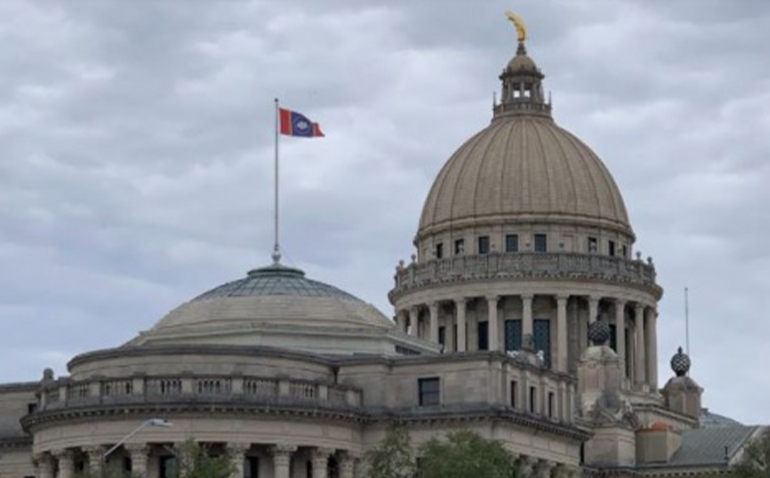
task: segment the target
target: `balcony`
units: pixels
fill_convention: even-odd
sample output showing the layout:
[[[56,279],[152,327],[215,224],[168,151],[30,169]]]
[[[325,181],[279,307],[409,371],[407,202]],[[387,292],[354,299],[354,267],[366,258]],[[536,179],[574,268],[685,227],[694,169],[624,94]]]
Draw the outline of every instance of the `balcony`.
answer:
[[[520,252],[522,253],[493,253],[482,255],[472,255],[433,260],[422,263],[413,263],[407,266],[399,267],[395,276],[395,286],[389,293],[391,300],[395,300],[404,294],[423,287],[469,281],[492,280],[562,280],[595,281],[619,284],[627,284],[650,292],[658,298],[662,291],[655,281],[656,275],[653,264],[640,261],[596,254]]]

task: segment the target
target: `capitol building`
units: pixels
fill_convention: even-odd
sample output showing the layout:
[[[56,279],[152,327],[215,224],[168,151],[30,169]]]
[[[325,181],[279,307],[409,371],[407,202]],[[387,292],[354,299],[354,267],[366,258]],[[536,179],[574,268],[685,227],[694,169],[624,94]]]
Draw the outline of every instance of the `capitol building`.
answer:
[[[747,442],[765,431],[709,412],[700,405],[703,390],[689,374],[690,360],[681,350],[657,350],[658,302],[663,295],[653,261],[635,252],[636,237],[621,193],[609,170],[591,148],[555,122],[550,101],[544,94],[544,76],[520,37],[517,49],[500,74],[501,88],[488,125],[462,144],[439,171],[423,205],[411,261],[398,263],[388,298],[393,306],[392,319],[346,290],[316,280],[278,260],[192,298],[119,347],[82,353],[70,359],[66,377],[46,369],[39,380],[0,385],[0,478],[72,478],[83,471],[124,470],[149,478],[168,478],[173,474],[175,446],[191,438],[232,459],[236,478],[352,478],[365,476],[364,454],[380,442],[393,422],[402,423],[415,446],[454,430],[468,429],[501,442],[513,453],[524,477],[547,478],[723,475],[740,456]],[[659,353],[672,366],[658,376]]]

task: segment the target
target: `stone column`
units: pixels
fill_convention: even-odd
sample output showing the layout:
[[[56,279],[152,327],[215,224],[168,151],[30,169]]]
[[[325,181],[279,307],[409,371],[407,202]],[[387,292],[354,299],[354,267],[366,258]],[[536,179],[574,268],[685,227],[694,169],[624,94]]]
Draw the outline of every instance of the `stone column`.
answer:
[[[625,317],[625,310],[626,302],[616,298],[615,305],[616,346],[617,350],[616,351],[618,356],[622,362],[622,370],[623,376],[626,376],[626,365],[627,361],[626,350],[626,340]]]
[[[273,478],[290,478],[290,463],[292,454],[297,450],[297,446],[285,445],[276,445],[270,448],[270,451],[273,457],[273,463],[274,467],[273,474]]]
[[[589,312],[589,324],[597,320],[598,314],[600,297],[596,296],[588,296]]]
[[[143,443],[130,443],[123,446],[129,452],[131,463],[132,475],[136,476],[147,477],[148,475],[148,458],[149,448],[147,444]]]
[[[551,472],[553,465],[552,463],[546,460],[538,460],[534,467],[533,471],[535,478],[550,478]]]
[[[438,302],[433,302],[429,304],[430,324],[429,330],[430,330],[429,337],[431,342],[435,343],[439,343],[439,324],[438,319],[439,307]],[[445,341],[446,343],[446,336]]]
[[[415,336],[419,336],[419,312],[417,307],[414,306],[409,308],[408,314],[409,320],[408,331],[409,335]]]
[[[339,478],[355,478],[356,461],[359,459],[356,455],[350,452],[344,452],[340,457],[338,464],[339,474]]]
[[[644,384],[646,381],[646,374],[645,369],[646,361],[645,354],[644,325],[644,306],[641,304],[637,304],[635,311],[635,345],[636,357],[634,358],[635,362],[635,382],[638,384]]]
[[[233,471],[231,475],[232,478],[243,478],[244,476],[245,456],[246,452],[250,449],[251,445],[250,443],[236,442],[228,442],[226,446],[227,452],[230,457],[233,468]]]
[[[516,461],[520,474],[521,478],[533,478],[533,470],[534,462],[531,458],[526,455],[521,455]]]
[[[522,306],[522,340],[526,342],[527,335],[532,336],[533,332],[533,321],[532,306],[534,295],[530,294],[521,294]]]
[[[556,360],[557,370],[561,372],[568,372],[568,343],[567,320],[567,304],[569,297],[568,295],[556,295],[557,307],[557,352]]]
[[[42,453],[36,456],[38,472],[38,478],[54,478],[54,458],[48,453]]]
[[[397,312],[396,310],[395,318],[397,329],[400,332],[404,332],[406,328],[405,325],[405,317],[403,311],[399,310]]]
[[[74,474],[74,459],[72,450],[66,449],[61,449],[57,450],[52,450],[52,454],[58,461],[58,466],[59,472],[57,478],[72,478]]]
[[[311,451],[312,471],[312,478],[328,478],[328,461],[330,456],[334,453],[334,449],[326,448],[316,448]]]
[[[488,308],[488,341],[489,345],[488,349],[491,351],[496,351],[500,349],[499,343],[500,343],[499,325],[498,314],[498,304],[499,296],[487,296]]]
[[[88,459],[88,463],[89,469],[93,477],[97,477],[101,476],[103,465],[103,456],[106,450],[105,446],[94,445],[96,446],[91,446],[83,447],[83,452],[87,455]]]
[[[653,391],[658,391],[658,375],[657,352],[657,311],[651,307],[647,309],[646,325],[645,329],[646,335],[646,339],[647,377],[649,385]]]
[[[455,352],[465,352],[467,343],[466,336],[466,298],[455,299],[457,322],[457,343],[455,347]]]

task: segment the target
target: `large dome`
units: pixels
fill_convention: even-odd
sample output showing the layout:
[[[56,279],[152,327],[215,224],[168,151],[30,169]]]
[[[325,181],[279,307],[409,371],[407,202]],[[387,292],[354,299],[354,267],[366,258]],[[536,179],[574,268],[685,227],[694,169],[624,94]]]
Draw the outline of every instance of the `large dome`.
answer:
[[[551,105],[543,99],[541,82],[543,75],[520,43],[518,53],[501,74],[503,82],[503,102],[495,106],[495,114],[490,125],[465,142],[449,159],[434,182],[423,208],[418,238],[445,230],[476,225],[480,222],[490,223],[511,221],[579,224],[610,229],[633,236],[625,206],[618,188],[608,170],[594,152],[576,137],[554,123],[550,113]]]
[[[398,346],[416,350],[432,350],[436,347],[420,344],[396,330],[394,323],[373,306],[334,286],[307,278],[302,270],[276,264],[250,271],[245,278],[226,283],[200,295],[172,310],[151,328],[129,342],[126,346],[171,345],[175,344],[238,345],[268,346],[326,353],[394,353]]]
[[[454,153],[437,177],[427,198],[420,221],[420,232],[461,225],[480,219],[510,218],[514,214],[530,220],[576,219],[607,227],[615,227],[629,233],[631,229],[623,199],[611,175],[593,151],[576,137],[547,118],[520,115],[498,118],[489,126],[471,138]]]

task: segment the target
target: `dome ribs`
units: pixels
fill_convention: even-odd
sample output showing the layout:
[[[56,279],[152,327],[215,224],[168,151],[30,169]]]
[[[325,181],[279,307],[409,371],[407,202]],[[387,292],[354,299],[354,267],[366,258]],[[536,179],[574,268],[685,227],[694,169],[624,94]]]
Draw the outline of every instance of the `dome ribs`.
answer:
[[[451,181],[450,177],[454,178],[454,185],[455,187],[459,177],[455,170],[459,167],[456,163],[460,162],[459,158],[464,158],[469,150],[479,141],[479,139],[486,130],[485,129],[475,135],[465,142],[450,158],[445,164],[440,173],[428,197],[428,202],[433,202],[432,206],[427,204],[423,215],[426,219],[426,223],[423,227],[429,227],[439,223],[451,217],[451,204],[447,204],[446,195],[455,193],[453,189],[447,194],[446,189]],[[449,212],[442,211],[449,206]]]
[[[545,185],[544,191],[535,191],[541,198],[545,210],[554,211],[561,211],[562,205],[558,199],[561,188],[554,187],[554,180],[557,173],[552,169],[553,155],[547,154],[546,149],[546,145],[543,141],[540,131],[541,128],[539,120],[532,121],[532,129],[538,141],[533,141],[539,151],[536,162],[540,165],[544,177],[541,183]],[[560,181],[555,184],[565,184]]]
[[[449,197],[449,212],[448,217],[440,219],[451,221],[456,218],[469,216],[474,214],[475,210],[473,202],[475,199],[473,193],[468,190],[473,189],[475,192],[475,184],[478,180],[466,181],[462,178],[472,179],[472,177],[466,174],[466,170],[470,168],[472,163],[482,161],[485,155],[474,154],[479,147],[485,151],[499,127],[494,125],[487,129],[488,134],[478,137],[472,146],[466,150],[466,154],[463,156],[459,166],[453,169],[458,169],[454,183],[454,187]],[[458,211],[458,202],[462,204],[465,210]],[[481,143],[486,143],[483,147]]]
[[[494,167],[505,161],[505,144],[497,141],[496,140],[498,136],[508,129],[505,124],[501,124],[496,130],[484,148],[484,152],[476,162],[478,166],[476,169],[476,180],[472,182],[475,188],[473,195],[474,200],[472,207],[473,216],[477,217],[492,213],[492,214],[500,212],[495,206],[500,195],[503,185],[503,181],[487,181],[484,179],[489,177],[494,178],[499,177],[497,172]]]
[[[561,178],[565,179],[559,183],[569,187],[564,188],[563,200],[560,204],[564,207],[562,212],[577,214],[584,208],[576,187],[577,179],[575,171],[575,167],[570,160],[563,146],[556,135],[554,125],[549,125],[543,128],[549,135],[553,139],[552,143],[558,150],[559,154],[553,157],[558,157],[558,161],[562,164],[556,169],[563,172]]]
[[[500,176],[502,179],[502,185],[498,197],[496,213],[504,214],[507,205],[510,201],[511,195],[519,191],[511,177],[511,166],[516,157],[509,154],[512,150],[511,141],[515,136],[515,132],[521,128],[521,121],[512,121],[508,123],[508,133],[506,137],[504,149],[504,156],[500,166]]]

